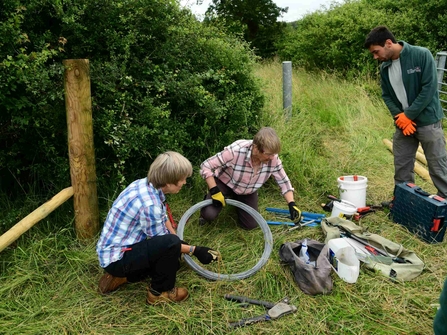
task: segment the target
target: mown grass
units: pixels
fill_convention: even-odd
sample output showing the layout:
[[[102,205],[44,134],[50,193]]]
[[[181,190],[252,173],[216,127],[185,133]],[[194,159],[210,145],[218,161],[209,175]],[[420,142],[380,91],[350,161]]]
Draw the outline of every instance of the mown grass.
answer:
[[[0,298],[0,334],[297,334],[430,334],[437,301],[447,270],[445,260],[446,244],[428,245],[391,221],[386,210],[363,217],[360,224],[416,252],[427,266],[422,274],[411,282],[399,283],[363,268],[356,284],[346,284],[333,273],[334,287],[330,295],[312,297],[303,293],[294,281],[289,268],[280,263],[278,253],[281,244],[307,237],[324,242],[324,235],[320,228],[305,228],[288,233],[287,227],[271,226],[274,242],[272,253],[266,265],[252,277],[236,281],[210,281],[195,273],[183,262],[178,274],[177,285],[187,287],[191,296],[185,303],[150,306],[145,304],[146,282],[131,284],[107,296],[97,294],[97,283],[102,273],[96,258],[95,241],[85,244],[77,242],[73,229],[72,203],[68,202],[26,233],[11,247],[1,253]],[[267,107],[260,126],[273,126],[282,139],[281,159],[296,189],[296,201],[303,211],[322,212],[320,204],[327,201],[327,194],[338,195],[337,178],[342,175],[357,174],[368,177],[367,202],[375,204],[390,198],[393,190],[393,170],[392,155],[381,142],[383,138],[391,139],[393,126],[378,93],[376,83],[367,81],[347,82],[323,73],[311,73],[295,70],[293,78],[293,110],[291,119],[285,118],[282,111],[282,76],[281,63],[260,64],[257,72],[267,96]],[[220,219],[206,226],[198,226],[196,214],[192,215],[185,228],[184,241],[217,248],[223,254],[223,261],[206,268],[219,273],[236,273],[248,270],[257,262],[264,248],[263,233],[259,230],[247,232],[237,228],[233,208],[226,208]],[[223,298],[228,293],[276,302],[287,296],[298,308],[297,312],[274,321],[254,324],[240,329],[228,329],[228,322],[262,314],[264,310],[257,305],[244,308]],[[193,205],[202,200],[205,184],[196,174],[179,194],[168,197],[176,222]],[[269,182],[260,190],[260,212],[267,219],[278,219],[265,211],[266,207],[287,208],[275,182]],[[433,193],[434,187],[417,177],[417,185]],[[120,190],[111,190],[109,203]],[[100,217],[107,215],[105,208]],[[17,210],[9,204],[9,210]]]

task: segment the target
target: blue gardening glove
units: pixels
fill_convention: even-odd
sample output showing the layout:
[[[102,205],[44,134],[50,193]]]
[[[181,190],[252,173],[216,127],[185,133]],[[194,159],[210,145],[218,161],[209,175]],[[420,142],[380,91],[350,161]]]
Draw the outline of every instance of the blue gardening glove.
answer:
[[[220,190],[216,185],[215,187],[211,188],[210,191],[211,196],[213,203],[214,206],[217,207],[226,206],[225,198]]]
[[[208,264],[212,262],[217,261],[220,257],[220,253],[207,247],[196,246],[193,255],[196,256],[199,261],[203,264]]]
[[[290,216],[293,221],[299,222],[301,219],[301,212],[296,205],[297,204],[293,201],[289,203],[288,204],[289,208]]]

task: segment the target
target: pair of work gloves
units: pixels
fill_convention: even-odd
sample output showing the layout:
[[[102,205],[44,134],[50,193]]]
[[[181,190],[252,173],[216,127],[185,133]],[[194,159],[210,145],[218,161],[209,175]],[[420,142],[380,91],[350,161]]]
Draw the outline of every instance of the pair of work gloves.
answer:
[[[214,206],[219,207],[224,206],[226,205],[224,196],[220,190],[216,185],[215,187],[211,188],[210,191],[211,196],[213,203]],[[294,201],[293,201],[289,203],[288,203],[290,218],[294,221],[300,222],[301,218],[301,212]]]
[[[414,134],[416,130],[416,123],[408,118],[404,113],[405,112],[401,112],[394,117],[395,119],[395,123],[402,131],[405,136],[408,136]]]

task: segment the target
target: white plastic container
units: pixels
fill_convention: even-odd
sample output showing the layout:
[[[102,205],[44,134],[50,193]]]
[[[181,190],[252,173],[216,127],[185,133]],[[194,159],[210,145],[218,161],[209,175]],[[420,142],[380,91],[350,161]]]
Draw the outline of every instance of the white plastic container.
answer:
[[[333,201],[333,206],[331,214],[330,218],[331,217],[336,217],[349,218],[357,212],[357,206],[354,204],[348,201],[342,200],[341,202],[337,201]]]
[[[302,243],[301,248],[299,253],[299,257],[307,264],[311,263],[310,262],[310,259],[307,246],[307,239],[304,239]]]
[[[353,175],[347,176],[342,176],[337,179],[340,196],[340,199],[348,201],[355,204],[357,208],[364,207],[366,206],[366,200],[367,178],[363,176]]]
[[[328,257],[331,264],[333,268],[339,277],[343,280],[348,283],[355,283],[357,280],[359,275],[360,263],[358,258],[356,257],[355,250],[344,238],[336,238],[328,241]]]

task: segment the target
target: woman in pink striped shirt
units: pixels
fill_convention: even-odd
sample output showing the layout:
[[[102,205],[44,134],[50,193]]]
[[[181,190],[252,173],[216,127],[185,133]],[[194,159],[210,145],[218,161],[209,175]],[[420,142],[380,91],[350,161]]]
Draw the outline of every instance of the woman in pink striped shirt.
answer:
[[[294,201],[293,187],[283,167],[278,154],[281,148],[281,143],[274,129],[267,127],[262,127],[252,140],[238,140],[226,147],[220,152],[204,161],[200,167],[200,175],[205,179],[209,189],[206,199],[213,199],[213,205],[202,208],[200,219],[201,224],[214,220],[226,204],[225,197],[234,199],[258,210],[258,189],[273,175],[288,205],[292,220],[300,220],[301,213]],[[251,215],[238,207],[238,224],[243,228],[249,230],[256,228],[258,224]]]

